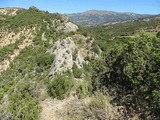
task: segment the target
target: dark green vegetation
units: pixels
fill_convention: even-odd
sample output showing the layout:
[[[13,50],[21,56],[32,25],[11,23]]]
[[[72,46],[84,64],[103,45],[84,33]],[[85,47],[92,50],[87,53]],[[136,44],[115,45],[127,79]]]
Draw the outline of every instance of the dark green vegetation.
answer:
[[[96,43],[101,47],[103,51],[102,56],[105,60],[105,62],[102,61],[101,65],[105,64],[104,67],[98,64],[95,70],[97,74],[96,78],[98,78],[97,82],[93,82],[95,86],[98,86],[98,89],[104,88],[109,89],[110,96],[115,96],[115,99],[112,100],[113,103],[120,105],[126,106],[128,112],[133,114],[135,113],[140,115],[140,118],[145,119],[160,119],[160,70],[160,44],[159,33],[160,19],[156,17],[156,18],[153,17],[147,22],[141,19],[131,22],[119,24],[90,27],[86,28],[92,36],[96,38]],[[151,32],[147,34],[145,31]],[[144,31],[139,33],[143,29]]]
[[[115,49],[110,51],[106,58],[106,68],[107,70],[105,74],[105,79],[102,79],[102,84],[108,87],[118,87],[117,92],[121,93],[117,96],[116,100],[120,101],[122,103],[121,104],[125,105],[129,108],[130,107],[138,112],[140,112],[143,119],[146,119],[146,115],[150,115],[154,118],[160,118],[159,112],[160,114],[160,54],[159,56],[160,50],[160,39],[159,39],[152,35],[144,33],[141,33],[140,36],[136,37],[133,39],[129,41],[122,47],[118,47]]]
[[[53,98],[64,99],[64,98],[68,93],[68,96],[70,92],[74,85],[73,77],[72,79],[71,77],[69,78],[64,75],[65,76],[59,76],[59,75],[55,78],[54,79],[54,80],[50,82],[49,87],[49,91],[48,91],[49,93]]]
[[[160,38],[160,31],[159,31],[156,36],[159,38]]]

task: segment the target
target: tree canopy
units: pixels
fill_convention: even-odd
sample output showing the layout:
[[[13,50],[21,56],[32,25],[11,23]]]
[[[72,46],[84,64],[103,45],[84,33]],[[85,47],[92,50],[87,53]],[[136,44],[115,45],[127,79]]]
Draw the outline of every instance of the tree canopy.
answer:
[[[137,108],[140,107],[139,111],[144,113],[145,114],[152,114],[152,115],[160,117],[159,112],[160,114],[160,39],[155,37],[155,36],[142,32],[141,34],[130,41],[127,42],[123,47],[119,47],[112,50],[110,52],[106,58],[106,68],[107,72],[105,74],[106,78],[105,79],[104,85],[112,85],[119,86],[122,90],[119,92],[123,92],[123,97],[131,98],[131,104],[134,106],[133,104],[137,104],[135,109],[139,109]],[[128,103],[123,103],[126,104]]]

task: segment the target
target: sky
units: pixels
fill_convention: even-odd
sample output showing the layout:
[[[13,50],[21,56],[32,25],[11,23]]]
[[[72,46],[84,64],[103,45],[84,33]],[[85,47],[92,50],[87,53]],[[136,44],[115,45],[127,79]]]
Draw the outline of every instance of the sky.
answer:
[[[160,14],[160,0],[0,0],[0,8],[7,7],[16,7],[25,8],[27,9],[31,6],[35,6],[41,10],[45,10],[50,12],[67,13],[72,13],[83,12],[89,10],[104,10],[120,12],[131,12],[143,14]]]

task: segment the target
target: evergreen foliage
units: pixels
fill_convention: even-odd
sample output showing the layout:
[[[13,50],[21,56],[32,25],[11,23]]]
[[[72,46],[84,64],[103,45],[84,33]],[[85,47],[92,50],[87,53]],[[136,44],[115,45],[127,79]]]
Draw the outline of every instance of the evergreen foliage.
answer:
[[[48,90],[49,94],[54,98],[61,99],[63,99],[67,96],[65,95],[69,95],[69,93],[73,87],[74,86],[74,82],[71,77],[58,75],[49,83]]]
[[[75,62],[73,65],[72,71],[73,69],[73,74],[75,78],[81,78],[82,77],[82,73],[83,73],[82,69],[78,68],[78,67]]]
[[[146,114],[150,113],[154,116],[160,118],[159,114],[160,112],[160,68],[160,54],[159,56],[160,50],[160,39],[157,39],[155,36],[142,32],[139,36],[132,40],[127,42],[128,43],[123,46],[125,47],[118,48],[111,50],[106,58],[106,67],[107,71],[105,75],[106,76],[102,83],[106,86],[118,86],[121,88],[120,93],[122,96],[117,99],[122,99],[123,97],[124,102],[128,102],[132,105],[133,105],[134,109],[138,109],[140,106],[139,112],[142,112],[144,116],[148,116]],[[127,103],[122,103],[120,104],[125,104],[127,107]],[[127,100],[125,101],[124,96]],[[134,106],[135,103],[136,106]]]
[[[160,38],[160,31],[159,31],[156,36],[159,38]]]

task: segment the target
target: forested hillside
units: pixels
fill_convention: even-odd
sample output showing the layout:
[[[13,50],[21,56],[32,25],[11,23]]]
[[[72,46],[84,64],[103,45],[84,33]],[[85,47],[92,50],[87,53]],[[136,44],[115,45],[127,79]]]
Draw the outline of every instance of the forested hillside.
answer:
[[[109,24],[100,26],[89,27],[79,26],[75,24],[67,17],[63,15],[50,13],[46,11],[42,11],[33,6],[28,9],[20,9],[4,8],[0,9],[0,120],[47,120],[81,120],[85,119],[94,120],[159,120],[160,118],[160,31],[160,20],[158,16],[138,20],[130,22],[120,23],[113,25]]]
[[[30,10],[21,10],[17,11],[14,15],[4,14],[3,13],[4,19],[1,20],[0,28],[1,26],[0,51],[0,102],[1,100],[0,109],[0,119],[13,119],[17,120],[22,119],[30,120],[41,119],[52,119],[49,113],[46,113],[49,115],[43,115],[43,112],[45,112],[45,105],[48,99],[54,102],[54,99],[49,99],[52,98],[63,99],[67,97],[72,96],[72,92],[76,94],[79,98],[83,98],[87,95],[88,91],[87,84],[90,80],[90,73],[84,71],[88,69],[90,62],[86,58],[90,59],[92,57],[93,61],[97,55],[98,58],[100,52],[100,48],[93,44],[95,40],[88,36],[83,36],[77,25],[73,24],[67,17],[59,14],[51,14],[45,11],[41,11],[34,7],[30,7]],[[9,10],[10,12],[12,8],[7,8],[5,13]],[[63,109],[58,112],[63,112],[68,111]],[[96,53],[94,52],[96,47]],[[53,119],[59,119],[56,117]],[[86,81],[87,77],[89,79]],[[67,107],[65,105],[64,109]],[[45,117],[48,116],[49,118]]]
[[[147,32],[149,32],[155,35],[156,35],[159,30],[160,32],[160,15],[156,15],[158,16],[147,17],[142,19],[143,18],[134,21],[118,23],[116,24],[111,25],[113,24],[100,25],[87,27],[83,27],[85,31],[95,38],[98,45],[102,47],[100,48],[104,50],[107,49],[111,46],[118,43],[122,43],[129,39],[137,34],[139,34],[139,32],[143,30]]]

